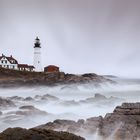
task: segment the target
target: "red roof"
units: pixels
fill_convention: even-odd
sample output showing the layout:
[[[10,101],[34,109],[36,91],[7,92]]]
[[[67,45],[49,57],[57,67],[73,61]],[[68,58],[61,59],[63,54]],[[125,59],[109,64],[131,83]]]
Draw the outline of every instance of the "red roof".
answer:
[[[36,68],[34,66],[25,64],[18,64],[18,67],[21,68]]]
[[[28,65],[26,64],[18,64],[18,67],[23,68],[28,68]]]
[[[59,68],[58,66],[53,65],[49,65],[44,68],[52,67]]]

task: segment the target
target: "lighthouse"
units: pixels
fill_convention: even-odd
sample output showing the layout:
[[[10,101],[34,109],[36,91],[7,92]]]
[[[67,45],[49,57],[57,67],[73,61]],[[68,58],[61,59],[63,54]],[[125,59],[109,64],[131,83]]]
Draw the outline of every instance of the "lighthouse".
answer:
[[[34,45],[34,63],[35,71],[39,71],[38,72],[42,71],[41,60],[41,48],[40,39],[37,37],[36,37]]]

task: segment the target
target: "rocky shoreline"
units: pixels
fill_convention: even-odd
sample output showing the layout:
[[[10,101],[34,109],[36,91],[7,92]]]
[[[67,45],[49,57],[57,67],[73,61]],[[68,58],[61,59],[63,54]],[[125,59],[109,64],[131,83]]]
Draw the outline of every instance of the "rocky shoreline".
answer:
[[[86,120],[78,120],[77,122],[70,120],[56,120],[53,122],[48,123],[44,125],[38,126],[37,128],[49,130],[54,130],[65,131],[76,134],[84,133],[93,134],[97,133],[98,130],[98,135],[104,139],[119,140],[139,140],[140,138],[140,103],[124,103],[120,106],[117,106],[114,111],[113,113],[109,113],[103,118],[102,116],[90,118]]]
[[[55,72],[51,73],[39,72],[35,72],[19,71],[8,69],[0,68],[0,87],[4,87],[2,88],[8,87],[12,87],[29,86],[36,86],[36,85],[40,86],[44,86],[48,85],[49,86],[53,86],[61,84],[81,84],[92,83],[96,86],[98,86],[102,83],[115,83],[115,82],[103,76],[98,75],[94,73],[89,73],[80,75],[72,74],[67,74],[63,72]]]
[[[113,113],[109,113],[105,115],[105,117],[100,116],[98,117],[88,118],[87,120],[83,120],[83,119],[77,121],[67,120],[55,120],[54,122],[50,122],[48,123],[28,130],[20,128],[10,128],[0,133],[0,139],[3,140],[35,140],[32,138],[36,137],[36,140],[84,140],[84,138],[73,135],[74,134],[78,135],[84,133],[89,134],[93,134],[98,133],[98,136],[99,134],[101,140],[130,140],[139,140],[140,138],[140,104],[139,102],[137,103],[124,103],[120,106],[118,106],[114,109]],[[20,136],[24,136],[20,139],[22,137],[16,137],[20,132]],[[67,131],[65,132],[55,132],[57,131]],[[52,136],[53,133],[53,137],[49,138],[50,134]]]

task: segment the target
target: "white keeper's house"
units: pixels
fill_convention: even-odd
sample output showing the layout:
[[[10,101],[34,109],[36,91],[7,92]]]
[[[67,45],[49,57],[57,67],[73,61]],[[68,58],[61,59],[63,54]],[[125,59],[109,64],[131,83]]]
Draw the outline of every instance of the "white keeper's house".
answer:
[[[19,64],[17,60],[11,55],[9,58],[9,56],[5,56],[3,53],[1,57],[0,55],[0,67],[9,69],[13,69],[23,71],[34,71],[34,66],[25,64]]]

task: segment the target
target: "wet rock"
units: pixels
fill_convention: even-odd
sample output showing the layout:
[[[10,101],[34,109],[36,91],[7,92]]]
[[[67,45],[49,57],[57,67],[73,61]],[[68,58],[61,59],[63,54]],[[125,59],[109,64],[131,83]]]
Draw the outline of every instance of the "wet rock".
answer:
[[[68,131],[66,130],[70,127],[68,126],[73,126],[77,123],[75,121],[69,120],[58,120],[60,119],[53,121],[55,122],[50,122],[44,125],[41,125],[36,128],[51,130],[55,130]]]
[[[140,138],[140,103],[123,103],[122,105],[115,108],[114,112],[106,115],[103,121],[102,128],[100,130],[101,134],[105,137],[107,138],[110,137],[110,134],[113,134],[112,138],[120,140],[136,140]]]
[[[26,101],[32,101],[35,100],[31,97],[27,97],[23,100]]]
[[[83,120],[78,120],[77,122],[69,120],[57,120],[53,122],[48,123],[44,125],[39,126],[38,128],[42,129],[61,130],[67,131],[75,134],[79,132],[93,134],[97,132],[97,129],[101,137],[103,137],[103,139],[122,140],[139,140],[140,138],[140,103],[124,103],[120,106],[118,106],[115,108],[113,113],[109,113],[103,118],[102,116],[90,118],[85,121]]]
[[[101,116],[97,117],[93,117],[86,120],[83,126],[83,130],[84,130],[89,133],[92,134],[92,133],[96,133],[97,129],[101,127],[102,125],[103,117]]]
[[[33,115],[48,115],[48,113],[44,111],[38,109],[33,106],[29,105],[27,106],[21,106],[19,109],[21,110],[17,111],[16,110],[16,115],[26,115],[24,116]]]
[[[65,131],[73,133],[83,132],[84,131],[90,133],[95,133],[98,127],[99,128],[100,126],[102,121],[102,117],[100,116],[101,117],[97,117],[93,118],[95,117],[85,120],[87,121],[81,120],[81,119],[76,122],[77,121],[67,120],[55,120],[54,122],[50,122],[44,125],[38,126],[37,128],[50,130],[54,130]]]
[[[61,90],[64,91],[74,91],[72,90],[77,91],[79,90],[77,86],[75,85],[66,85],[62,87]]]
[[[3,108],[8,107],[15,107],[15,106],[14,102],[8,99],[0,97],[0,108],[1,108],[5,107]]]
[[[28,106],[23,106],[19,107],[19,109],[26,110],[36,110],[36,108],[35,107],[31,105],[26,105]]]
[[[66,106],[76,106],[81,105],[79,103],[74,100],[69,100],[71,101],[63,101],[59,102],[59,105]]]
[[[3,118],[2,116],[1,121],[7,124],[12,124],[23,119],[23,116],[21,115],[16,115],[15,112],[9,112],[5,114],[3,114]]]
[[[2,115],[3,114],[0,110],[0,115]]]
[[[25,99],[23,97],[15,96],[11,96],[13,97],[8,97],[8,99],[16,101],[23,101]]]
[[[103,105],[117,102],[121,102],[124,100],[116,97],[112,97],[112,96],[108,98],[101,94],[97,93],[96,93],[94,97],[91,97],[84,100],[80,100],[79,103],[94,103],[98,102],[99,104],[99,101],[102,105],[103,103],[105,104]]]
[[[35,95],[35,97],[33,98],[37,99],[41,99],[42,96],[40,95]]]
[[[60,99],[57,97],[53,96],[49,94],[45,94],[45,95],[40,96],[42,95],[36,95],[34,98],[38,100],[52,101],[58,101]]]
[[[56,101],[60,99],[56,97],[48,94],[46,94],[42,96],[41,99],[45,99],[51,101]]]
[[[7,113],[5,113],[2,120],[7,123],[11,123],[15,121],[17,121],[24,118],[24,117],[28,117],[29,115],[29,117],[32,116],[43,116],[50,115],[50,114],[44,111],[38,109],[33,106],[29,105],[27,106],[22,106],[18,109],[20,110],[14,111],[10,111]]]
[[[85,140],[85,139],[79,136],[77,136],[73,134],[71,134],[67,132],[58,132],[50,130],[36,129],[30,129],[26,130],[28,129],[16,128],[9,128],[7,129],[1,133],[0,134],[0,140]]]
[[[105,96],[98,93],[96,93],[94,97],[96,100],[106,100],[107,98]]]
[[[73,84],[77,83],[78,84],[82,84],[91,83],[96,86],[100,85],[102,83],[113,83],[115,82],[111,80],[102,76],[96,74],[90,73],[81,75],[71,74],[66,74],[63,72],[55,72],[51,73],[39,72],[41,73],[37,72],[17,71],[9,69],[1,68],[0,69],[0,74],[2,78],[0,80],[0,87],[9,87],[30,86],[45,85],[54,86],[60,84]]]
[[[84,119],[80,119],[76,122],[79,124],[84,124],[85,122],[85,120]]]
[[[80,100],[81,103],[90,103],[100,101],[106,101],[107,99],[105,96],[98,93],[96,93],[94,97],[87,98],[86,100]]]

